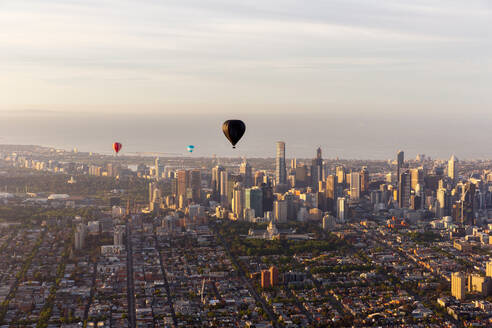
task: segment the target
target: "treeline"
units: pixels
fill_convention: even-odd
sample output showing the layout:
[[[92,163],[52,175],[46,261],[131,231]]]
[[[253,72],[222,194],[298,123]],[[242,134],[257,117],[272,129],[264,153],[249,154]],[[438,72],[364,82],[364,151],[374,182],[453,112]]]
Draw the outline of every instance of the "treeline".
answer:
[[[98,218],[100,211],[96,208],[87,207],[81,208],[61,208],[57,209],[49,208],[44,208],[37,206],[14,206],[2,205],[0,208],[0,221],[15,222],[19,222],[23,224],[27,224],[35,222],[39,223],[40,221],[51,218],[62,218],[69,217],[71,218],[78,215],[85,218],[92,219]]]
[[[145,195],[149,184],[144,179],[133,177],[121,179],[116,179],[112,177],[103,177],[84,175],[73,176],[77,183],[71,184],[67,183],[71,176],[64,174],[57,174],[45,172],[35,172],[29,171],[27,172],[22,172],[6,175],[0,175],[0,190],[4,192],[17,193],[23,193],[27,192],[38,193],[48,193],[65,194],[88,197],[101,198],[107,197],[107,193],[115,189],[123,189],[127,192],[135,196],[140,195]]]

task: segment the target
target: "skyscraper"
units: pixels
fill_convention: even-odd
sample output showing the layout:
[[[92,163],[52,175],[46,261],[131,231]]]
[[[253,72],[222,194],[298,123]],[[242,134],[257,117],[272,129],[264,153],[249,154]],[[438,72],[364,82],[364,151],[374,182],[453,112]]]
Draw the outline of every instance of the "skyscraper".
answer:
[[[259,187],[263,184],[264,180],[265,174],[263,171],[256,171],[256,172],[254,176],[254,185]]]
[[[367,167],[363,167],[360,173],[360,180],[361,184],[360,185],[361,192],[364,193],[368,191],[369,189],[369,172],[367,169]]]
[[[401,172],[399,177],[398,194],[398,204],[400,208],[409,208],[410,204],[411,184],[411,176],[409,172],[405,171],[406,172]]]
[[[211,180],[212,188],[212,196],[215,201],[220,201],[221,175],[221,173],[225,170],[222,166],[218,165],[212,169],[212,182]]]
[[[423,169],[421,168],[410,169],[411,177],[411,189],[415,191],[417,187],[418,184],[423,185],[424,178],[423,175]]]
[[[244,190],[242,185],[240,182],[236,183],[233,189],[233,197],[232,208],[233,212],[238,219],[242,219],[243,218],[244,202]]]
[[[361,185],[361,181],[360,174],[357,172],[351,172],[350,177],[350,199],[353,200],[359,200],[360,198]]]
[[[447,196],[446,189],[440,187],[437,191],[437,202],[436,213],[436,217],[441,218],[448,215],[449,211],[447,209],[448,205],[446,200]]]
[[[201,199],[201,174],[200,170],[196,169],[195,170],[191,170],[190,175],[190,186],[192,194],[192,201],[195,203],[200,203]]]
[[[336,168],[336,172],[337,180],[338,184],[342,184],[342,186],[345,182],[345,171],[343,166],[337,166]]]
[[[404,161],[404,152],[401,150],[397,152],[397,173],[398,185],[399,183],[400,175],[402,167],[403,167]]]
[[[316,158],[312,160],[311,173],[311,183],[313,190],[317,191],[318,189],[319,184],[318,182],[323,179],[323,166],[322,153],[321,148],[318,148]]]
[[[221,204],[227,207],[229,205],[228,190],[228,184],[229,186],[228,179],[228,172],[224,170],[220,172],[220,200]]]
[[[337,181],[336,176],[332,175],[328,175],[326,179],[325,193],[326,195],[326,206],[327,210],[333,212],[335,208],[336,204],[335,205],[336,195]]]
[[[456,175],[455,174],[455,168],[457,160],[456,159],[454,155],[452,155],[448,162],[448,169],[447,171],[448,177],[452,179],[453,180],[455,180]]]
[[[156,157],[155,160],[155,177],[157,180],[161,177],[160,172],[159,157]]]
[[[246,159],[244,159],[240,166],[240,173],[243,177],[243,184],[245,188],[248,188],[252,186],[253,182],[252,169]]]
[[[276,143],[276,184],[278,185],[287,183],[286,171],[285,154],[285,143],[286,142],[280,141]]]
[[[258,217],[263,217],[264,212],[263,211],[263,194],[262,190],[258,187],[255,187],[251,188],[245,189],[245,208],[249,208],[254,210],[255,212],[255,216]]]
[[[285,222],[287,221],[288,213],[288,204],[286,200],[278,200],[274,202],[274,210],[273,208],[275,221],[280,222]]]
[[[190,171],[186,170],[178,170],[177,173],[177,199],[180,196],[186,197],[187,191],[187,189],[190,184]]]
[[[346,201],[345,197],[339,197],[337,200],[337,215],[338,219],[342,220],[346,220],[347,215],[346,210]]]

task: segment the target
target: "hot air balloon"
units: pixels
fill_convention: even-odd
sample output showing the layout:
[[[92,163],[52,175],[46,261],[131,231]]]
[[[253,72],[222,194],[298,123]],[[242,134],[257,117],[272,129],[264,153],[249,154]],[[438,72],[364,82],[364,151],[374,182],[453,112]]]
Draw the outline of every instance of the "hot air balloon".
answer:
[[[194,150],[195,146],[193,145],[188,145],[187,148],[188,152],[192,153]]]
[[[229,141],[230,141],[234,148],[237,143],[242,137],[245,133],[246,127],[243,121],[239,120],[228,120],[223,123],[222,128],[224,134]]]
[[[122,144],[118,142],[114,142],[113,144],[113,148],[116,154],[118,154],[122,147]]]

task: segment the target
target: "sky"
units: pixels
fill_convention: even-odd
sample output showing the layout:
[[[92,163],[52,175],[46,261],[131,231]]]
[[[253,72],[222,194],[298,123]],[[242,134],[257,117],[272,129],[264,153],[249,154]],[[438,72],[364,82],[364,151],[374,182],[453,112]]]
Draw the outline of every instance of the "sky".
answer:
[[[422,153],[431,153],[445,157],[450,151],[464,156],[492,157],[492,150],[483,145],[492,117],[492,2],[488,0],[311,0],[307,1],[279,0],[0,0],[0,142],[25,143],[103,149],[106,139],[151,137],[148,127],[160,122],[170,130],[177,128],[193,142],[209,139],[210,145],[219,140],[215,130],[225,118],[247,118],[251,155],[266,156],[274,152],[273,143],[277,140],[290,140],[299,156],[311,155],[318,144],[325,145],[328,154],[344,157],[392,156],[402,145]],[[167,135],[159,128],[152,143],[139,142],[134,146],[144,150],[159,148],[158,139],[164,139],[162,150],[179,151],[182,143],[175,133]],[[81,137],[68,135],[61,125],[85,132]],[[392,131],[402,136],[387,141],[384,131]],[[214,134],[207,135],[201,122],[209,122]],[[84,141],[94,134],[100,136],[90,143]],[[202,148],[205,154],[216,150],[211,146]],[[216,151],[227,156],[228,150]]]

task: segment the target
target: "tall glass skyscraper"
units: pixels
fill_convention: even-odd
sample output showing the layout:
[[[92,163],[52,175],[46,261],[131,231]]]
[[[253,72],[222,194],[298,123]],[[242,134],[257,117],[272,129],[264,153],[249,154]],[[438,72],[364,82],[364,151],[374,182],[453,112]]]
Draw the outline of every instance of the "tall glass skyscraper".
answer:
[[[285,150],[285,142],[281,141],[280,141],[276,143],[276,183],[277,185],[282,184],[287,184],[286,173]]]

